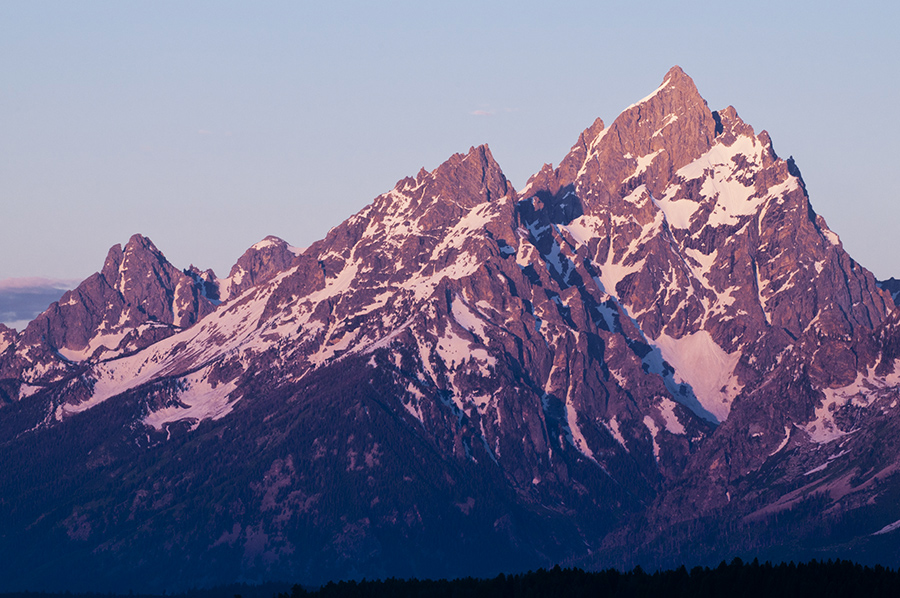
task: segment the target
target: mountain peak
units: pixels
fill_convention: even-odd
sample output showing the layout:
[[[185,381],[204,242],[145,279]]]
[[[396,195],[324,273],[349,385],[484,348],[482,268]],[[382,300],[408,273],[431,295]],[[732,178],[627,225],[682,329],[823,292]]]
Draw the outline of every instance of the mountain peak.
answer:
[[[125,251],[140,249],[145,249],[159,254],[160,252],[149,238],[139,233],[136,233],[131,236],[125,247]]]
[[[706,105],[691,77],[686,74],[681,68],[676,65],[669,70],[664,77],[662,82],[654,91],[626,109],[624,113],[652,102],[665,107],[672,113],[677,114],[682,106],[700,103],[704,106]]]
[[[292,246],[284,240],[274,235],[269,235],[246,250],[230,270],[228,278],[219,290],[220,298],[224,300],[235,297],[252,287],[267,281],[291,266],[295,257],[300,253],[299,249]]]
[[[287,242],[279,237],[272,235],[268,235],[260,241],[251,246],[249,249],[259,251],[273,246],[286,247],[290,245]]]
[[[138,234],[133,234],[123,248],[120,244],[113,245],[109,250],[101,272],[103,276],[110,284],[115,286],[127,266],[124,262],[138,259],[143,260],[148,258],[157,262],[166,260],[163,255],[148,237]]]
[[[107,281],[123,295],[136,288],[141,292],[149,288],[148,284],[152,286],[151,282],[147,280],[151,272],[157,277],[161,276],[166,279],[176,278],[179,273],[167,260],[160,250],[156,247],[150,239],[140,234],[133,234],[122,251],[122,258],[117,271],[112,277],[107,277]],[[118,248],[117,244],[113,249]]]
[[[474,173],[479,172],[503,175],[500,165],[494,158],[487,144],[483,144],[476,146],[471,146],[466,154],[458,153],[454,154],[430,173],[437,179],[446,176],[453,177],[462,171]]]
[[[638,102],[628,107],[606,129],[599,118],[583,132],[570,152],[559,165],[559,187],[574,183],[576,179],[590,180],[606,188],[605,193],[616,193],[619,186],[627,180],[638,181],[640,173],[647,172],[650,176],[644,177],[658,182],[647,186],[652,193],[659,193],[675,171],[694,160],[710,149],[719,130],[720,124],[699,93],[692,79],[677,65],[668,71],[661,84],[651,93]]]
[[[667,81],[671,85],[678,87],[687,85],[695,88],[693,80],[687,75],[680,66],[674,65],[669,70],[664,77],[664,85]]]
[[[29,376],[44,383],[66,374],[71,364],[92,359],[108,358],[135,351],[150,345],[182,328],[188,327],[213,310],[213,305],[203,292],[205,279],[201,276],[195,277],[174,267],[147,237],[135,233],[123,248],[119,243],[110,248],[101,272],[93,274],[34,319],[22,333],[23,345],[47,356],[48,362]]]
[[[481,144],[477,146],[471,146],[465,158],[474,157],[485,163],[495,162],[489,147],[488,144]]]
[[[507,180],[499,164],[492,154],[487,144],[472,146],[466,154],[455,154],[431,172],[431,181],[425,184],[424,192],[434,198],[443,197],[453,197],[471,207],[476,203],[493,200],[509,194],[513,191],[512,186]]]

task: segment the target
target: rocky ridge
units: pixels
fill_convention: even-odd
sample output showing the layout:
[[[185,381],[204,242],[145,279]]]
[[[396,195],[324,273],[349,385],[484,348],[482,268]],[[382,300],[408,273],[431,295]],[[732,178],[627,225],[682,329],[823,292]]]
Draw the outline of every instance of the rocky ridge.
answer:
[[[271,236],[247,250],[224,281],[194,267],[179,272],[142,236],[111,250],[103,268],[16,335],[0,329],[0,387],[8,404],[0,412],[3,459],[9,462],[74,429],[87,438],[71,446],[70,507],[42,498],[4,514],[9,543],[53,537],[85,562],[124,561],[122,575],[137,575],[156,588],[162,563],[187,576],[179,555],[200,554],[202,574],[213,580],[298,576],[311,582],[342,576],[468,574],[587,558],[597,563],[658,564],[674,551],[680,561],[723,558],[717,551],[776,550],[780,539],[764,536],[773,519],[794,511],[799,541],[809,548],[839,541],[844,520],[865,521],[870,534],[900,518],[888,499],[896,492],[895,449],[883,440],[896,427],[898,320],[891,295],[845,253],[838,238],[813,211],[797,166],[778,157],[766,132],[757,133],[730,108],[711,112],[688,76],[675,66],[652,94],[625,110],[608,128],[598,118],[555,169],[547,165],[516,193],[485,145],[404,180],[302,252]],[[830,514],[830,536],[795,511],[810,499]],[[758,539],[705,547],[696,538],[737,528]],[[31,480],[0,479],[23,498],[49,480]],[[184,531],[179,513],[197,513],[201,521]],[[127,481],[113,489],[96,481],[98,473]],[[132,560],[135,549],[154,545],[148,557]]]

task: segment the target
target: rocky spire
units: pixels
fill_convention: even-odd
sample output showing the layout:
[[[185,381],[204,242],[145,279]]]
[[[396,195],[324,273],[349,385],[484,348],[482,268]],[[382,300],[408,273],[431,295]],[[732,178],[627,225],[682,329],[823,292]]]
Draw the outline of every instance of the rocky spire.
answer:
[[[213,306],[193,278],[174,267],[147,237],[137,234],[131,237],[123,249],[118,243],[110,249],[101,271],[91,276],[32,321],[22,334],[22,345],[38,347],[46,345],[47,349],[71,361],[81,361],[97,355],[113,355],[142,348],[171,334],[178,328],[188,327],[213,310]]]

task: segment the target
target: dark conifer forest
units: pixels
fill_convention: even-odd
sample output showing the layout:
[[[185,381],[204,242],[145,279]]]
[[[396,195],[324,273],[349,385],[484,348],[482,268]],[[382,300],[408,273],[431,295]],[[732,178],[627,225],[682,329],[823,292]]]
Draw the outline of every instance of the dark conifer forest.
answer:
[[[757,562],[745,563],[737,558],[730,563],[723,562],[716,568],[698,567],[689,570],[682,566],[678,569],[649,573],[638,567],[625,573],[612,569],[596,572],[556,567],[517,575],[500,575],[491,579],[466,578],[453,580],[388,580],[330,583],[313,592],[295,585],[290,593],[280,593],[277,598],[341,598],[345,597],[376,598],[629,598],[647,597],[686,598],[774,598],[877,597],[900,596],[900,572],[880,566],[867,567],[848,561],[770,564]]]
[[[390,579],[331,582],[317,589],[286,583],[269,583],[261,585],[235,584],[174,594],[149,594],[12,592],[0,594],[0,598],[353,598],[702,598],[872,598],[900,596],[900,571],[879,565],[865,566],[846,560],[811,561],[804,563],[743,562],[739,557],[728,563],[722,562],[716,567],[700,567],[648,572],[639,567],[627,572],[612,569],[590,572],[577,568],[556,567],[512,575],[501,574],[492,578],[463,578],[448,580]]]

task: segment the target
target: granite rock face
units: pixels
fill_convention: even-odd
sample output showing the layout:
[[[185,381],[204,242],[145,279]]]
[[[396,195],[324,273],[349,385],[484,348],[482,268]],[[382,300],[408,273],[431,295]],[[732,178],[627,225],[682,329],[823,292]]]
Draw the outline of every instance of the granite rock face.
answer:
[[[713,562],[738,554],[824,554],[850,545],[858,558],[884,553],[879,544],[890,532],[872,535],[900,518],[895,469],[900,326],[891,293],[845,253],[838,238],[813,210],[797,166],[778,157],[767,132],[756,133],[731,107],[712,112],[688,76],[675,66],[651,95],[626,110],[607,128],[598,118],[555,169],[547,164],[517,193],[485,145],[399,183],[304,251],[270,236],[246,251],[224,280],[197,268],[178,271],[142,236],[112,249],[102,270],[48,309],[19,335],[0,329],[0,439],[0,459],[17,465],[0,477],[16,507],[0,512],[0,551],[22,544],[14,587],[38,589],[41,569],[31,566],[46,538],[55,539],[48,558],[59,564],[59,589],[85,586],[78,564],[111,571],[103,589],[137,578],[148,589],[236,580],[291,579],[312,583],[340,577],[486,575],[566,561],[598,566]],[[791,545],[775,528],[790,521]],[[38,495],[56,476],[54,492]]]

